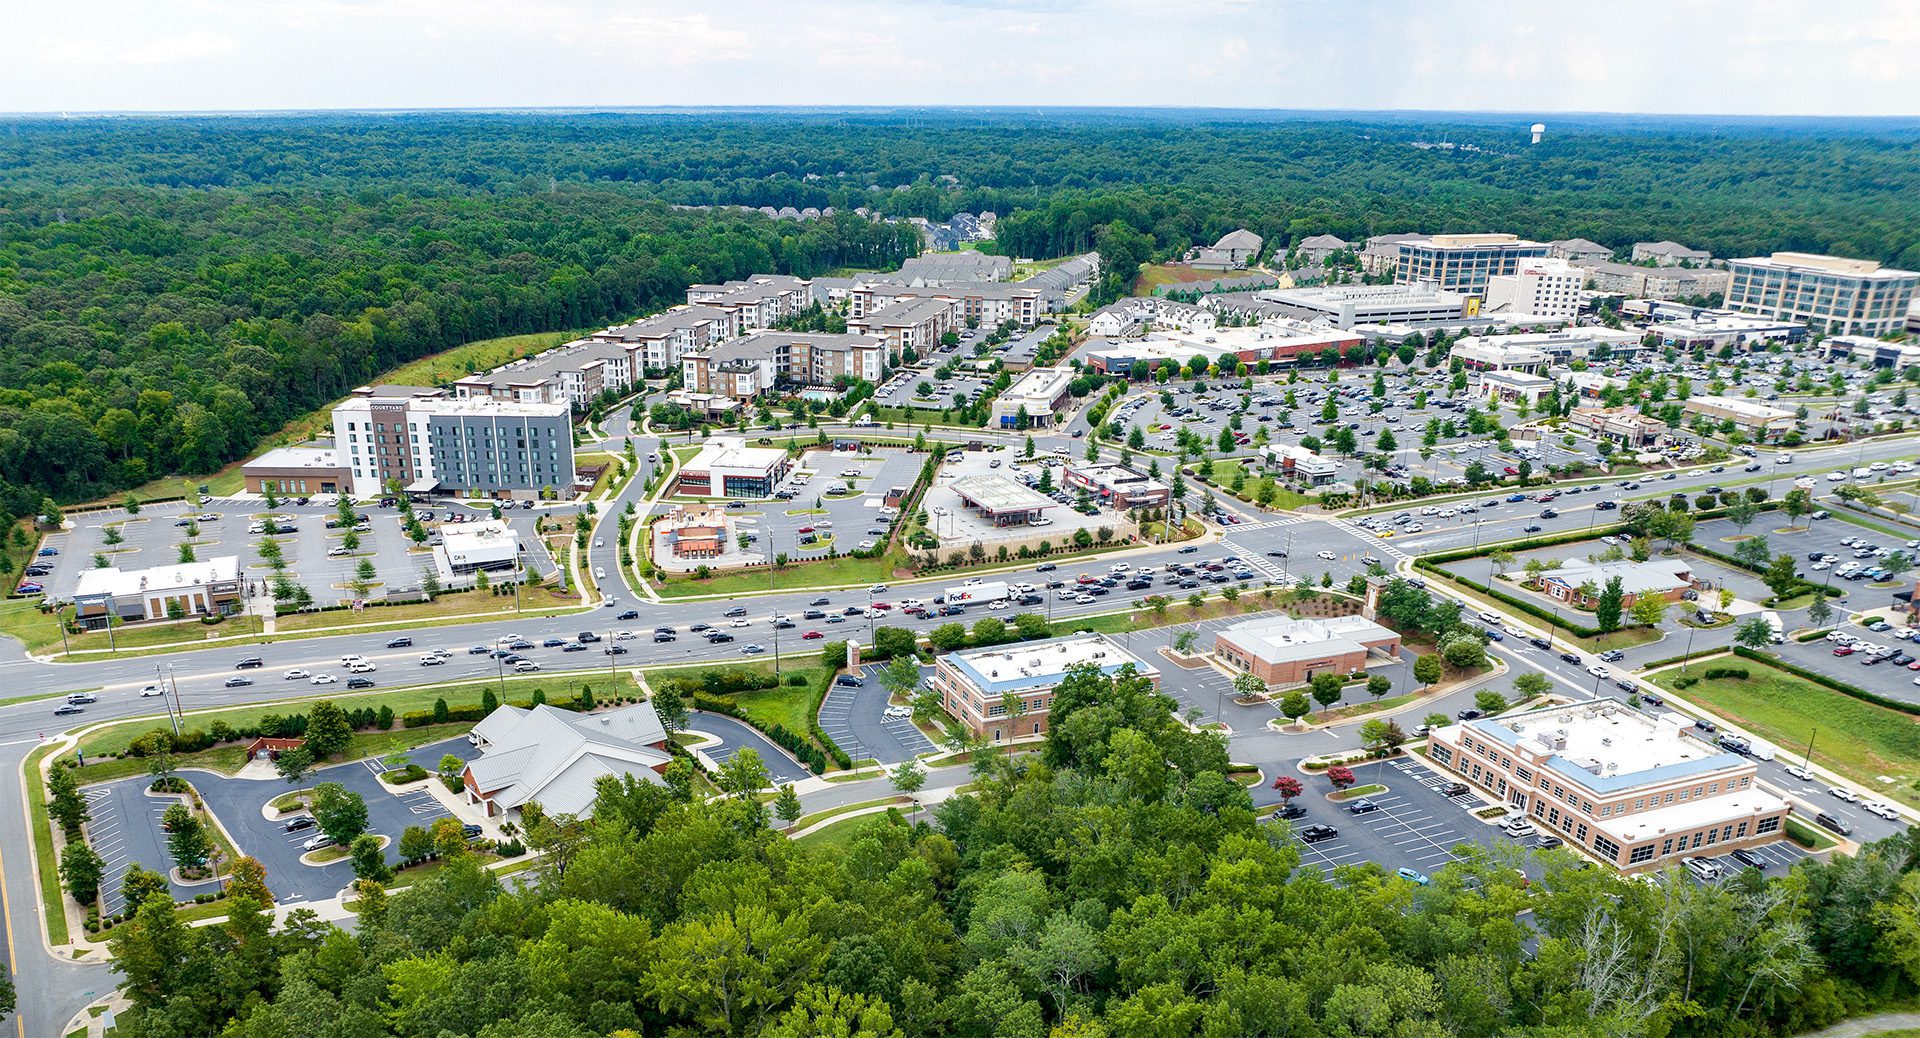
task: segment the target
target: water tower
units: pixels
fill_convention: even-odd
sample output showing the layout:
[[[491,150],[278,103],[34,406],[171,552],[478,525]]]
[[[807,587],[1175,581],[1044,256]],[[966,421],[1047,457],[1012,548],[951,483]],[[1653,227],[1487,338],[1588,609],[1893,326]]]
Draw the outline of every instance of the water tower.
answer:
[[[1546,128],[1545,123],[1535,123],[1530,127],[1531,137],[1531,143],[1537,145],[1541,140]]]

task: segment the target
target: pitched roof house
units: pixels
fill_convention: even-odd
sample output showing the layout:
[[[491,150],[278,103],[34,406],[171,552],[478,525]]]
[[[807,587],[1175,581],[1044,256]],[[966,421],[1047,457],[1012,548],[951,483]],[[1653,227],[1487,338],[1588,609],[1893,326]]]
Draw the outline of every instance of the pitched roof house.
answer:
[[[666,749],[668,735],[652,704],[645,702],[615,710],[589,714],[575,713],[543,704],[527,709],[501,705],[475,726],[469,738],[483,753],[465,767],[463,778],[469,803],[484,805],[489,815],[501,815],[535,799],[549,812],[590,815],[596,796],[595,784],[600,777],[632,775],[642,781],[661,783],[660,775],[672,758]]]

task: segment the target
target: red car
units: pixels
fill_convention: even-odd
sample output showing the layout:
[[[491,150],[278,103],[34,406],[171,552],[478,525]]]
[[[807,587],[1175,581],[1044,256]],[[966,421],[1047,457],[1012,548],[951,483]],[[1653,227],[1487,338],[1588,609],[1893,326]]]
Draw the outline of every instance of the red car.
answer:
[[[1850,646],[1839,646],[1834,649],[1832,654],[1837,657],[1849,656],[1855,652],[1854,648]]]
[[[877,611],[890,611],[893,607],[891,604],[883,602],[873,603],[872,608]]]
[[[798,528],[797,532],[801,534],[807,534],[815,532],[815,528],[811,526],[805,526]]]
[[[822,633],[816,630],[807,632],[802,636],[803,640],[813,640],[820,639],[823,637]]]
[[[1511,476],[1518,475],[1518,468],[1511,466],[1506,466],[1503,470],[1504,474]]]

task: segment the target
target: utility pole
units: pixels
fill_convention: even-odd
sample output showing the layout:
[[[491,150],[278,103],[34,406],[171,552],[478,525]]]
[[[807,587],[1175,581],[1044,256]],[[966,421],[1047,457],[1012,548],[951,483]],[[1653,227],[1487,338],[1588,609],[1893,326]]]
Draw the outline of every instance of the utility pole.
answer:
[[[173,666],[168,664],[167,682],[171,687],[174,704],[174,710],[172,721],[175,736],[178,737],[181,733],[181,720],[184,714],[184,707],[180,697],[178,685]]]

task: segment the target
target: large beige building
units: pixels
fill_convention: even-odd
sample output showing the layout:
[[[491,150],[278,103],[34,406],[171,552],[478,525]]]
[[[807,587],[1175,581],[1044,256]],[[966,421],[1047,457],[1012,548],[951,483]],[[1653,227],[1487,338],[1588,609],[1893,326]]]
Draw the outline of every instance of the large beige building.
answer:
[[[1878,336],[1901,330],[1920,283],[1920,273],[1886,268],[1874,261],[1778,251],[1770,256],[1730,260],[1731,282],[1725,302],[1729,309],[1804,323],[1820,333]]]
[[[1437,729],[1430,734],[1428,756],[1533,822],[1624,872],[1661,868],[1691,854],[1711,855],[1779,839],[1789,808],[1785,801],[1757,787],[1755,762],[1688,734],[1678,714],[1658,719],[1610,698],[1502,717],[1474,720]]]
[[[940,696],[943,707],[975,734],[998,743],[1045,734],[1054,691],[1074,665],[1093,664],[1109,676],[1128,666],[1159,687],[1160,671],[1136,657],[1105,635],[1087,634],[937,656],[930,686]]]
[[[1717,422],[1731,421],[1737,429],[1751,436],[1763,438],[1781,435],[1795,428],[1795,412],[1755,401],[1740,398],[1708,395],[1688,397],[1683,406],[1683,413],[1690,415],[1703,415]]]

